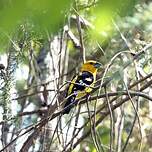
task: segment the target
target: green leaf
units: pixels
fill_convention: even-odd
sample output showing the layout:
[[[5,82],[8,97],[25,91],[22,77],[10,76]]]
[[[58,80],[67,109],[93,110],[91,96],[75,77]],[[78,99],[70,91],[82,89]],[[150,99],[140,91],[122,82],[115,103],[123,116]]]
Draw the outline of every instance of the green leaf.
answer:
[[[94,9],[93,14],[95,14],[94,24],[95,28],[93,32],[93,36],[94,34],[97,38],[99,34],[100,35],[100,39],[106,40],[107,38],[113,34],[113,30],[114,26],[112,20],[116,20],[117,16],[123,17],[129,14],[132,14],[134,6],[135,6],[137,0],[124,0],[126,1],[118,0],[114,0],[116,1],[110,0],[100,0]]]
[[[54,1],[55,0],[38,0],[40,1],[34,0],[27,0],[23,1],[19,0],[12,0],[11,2],[7,1],[5,2],[3,1],[0,12],[0,16],[1,20],[0,24],[0,28],[6,30],[6,31],[13,30],[17,25],[26,22],[24,21],[29,22],[27,21],[32,20],[36,26],[40,27],[44,30],[49,29],[51,33],[52,32],[53,32],[59,28],[61,24],[64,20],[66,12],[69,9],[71,2],[70,0],[66,0],[62,1],[58,0]]]

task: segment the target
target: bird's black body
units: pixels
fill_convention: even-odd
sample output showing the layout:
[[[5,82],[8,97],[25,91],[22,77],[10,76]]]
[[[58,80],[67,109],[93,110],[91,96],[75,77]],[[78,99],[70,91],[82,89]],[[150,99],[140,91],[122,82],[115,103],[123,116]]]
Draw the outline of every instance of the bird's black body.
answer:
[[[70,83],[68,88],[67,91],[66,95],[67,101],[64,106],[64,109],[63,114],[68,114],[70,112],[71,108],[71,104],[75,101],[78,91],[84,91],[86,87],[86,86],[90,86],[94,81],[94,77],[92,73],[85,71],[82,72],[82,73],[72,79],[71,83]],[[72,88],[69,87],[73,84]],[[76,82],[75,80],[76,78]],[[70,89],[72,90],[69,90]]]
[[[72,92],[77,91],[83,91],[84,90],[86,86],[88,86],[92,84],[94,79],[93,76],[94,75],[89,72],[85,71],[83,72],[82,73],[82,74],[78,76],[77,81],[76,79],[75,84],[72,90]]]

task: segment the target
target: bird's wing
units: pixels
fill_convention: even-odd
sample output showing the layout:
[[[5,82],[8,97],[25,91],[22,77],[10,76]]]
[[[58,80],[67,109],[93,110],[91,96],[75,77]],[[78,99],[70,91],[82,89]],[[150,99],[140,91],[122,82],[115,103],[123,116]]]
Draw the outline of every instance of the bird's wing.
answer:
[[[71,82],[68,89],[68,94],[66,95],[69,95],[75,92],[88,92],[88,93],[92,91],[92,89],[88,86],[91,86],[93,84],[94,80],[93,74],[92,74],[89,72],[82,72],[82,73],[74,77]]]
[[[92,83],[93,85],[95,79],[93,75],[94,74],[92,74],[88,72],[84,72],[80,73],[79,75],[77,75],[72,79],[70,84],[69,85],[67,92],[66,97],[68,97],[67,101],[64,106],[65,110],[64,110],[63,114],[67,114],[69,113],[71,108],[69,107],[68,106],[76,100],[74,99],[78,99],[86,95],[86,93],[88,93],[92,91],[92,88],[88,86],[92,86]]]
[[[71,94],[72,92],[73,94],[73,89],[75,88],[75,84],[77,80],[78,76],[77,74],[76,77],[75,75],[73,79],[72,79],[70,84],[69,84],[67,96]]]

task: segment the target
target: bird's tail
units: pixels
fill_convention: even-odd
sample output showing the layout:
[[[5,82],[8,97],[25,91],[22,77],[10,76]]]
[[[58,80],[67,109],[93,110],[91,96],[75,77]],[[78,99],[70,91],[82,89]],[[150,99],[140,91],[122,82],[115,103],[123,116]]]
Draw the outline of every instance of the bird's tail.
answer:
[[[74,95],[70,96],[67,100],[67,101],[64,106],[63,114],[69,114],[70,111],[72,107],[72,104],[75,100],[76,96]]]

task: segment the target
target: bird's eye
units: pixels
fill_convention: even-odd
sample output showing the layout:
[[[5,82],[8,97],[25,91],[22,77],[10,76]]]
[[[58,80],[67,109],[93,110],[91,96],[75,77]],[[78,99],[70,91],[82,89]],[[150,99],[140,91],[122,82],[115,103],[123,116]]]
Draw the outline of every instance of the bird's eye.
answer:
[[[89,63],[92,65],[94,65],[94,63],[92,62]]]

